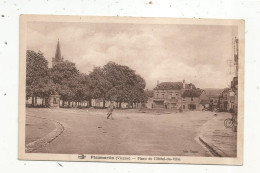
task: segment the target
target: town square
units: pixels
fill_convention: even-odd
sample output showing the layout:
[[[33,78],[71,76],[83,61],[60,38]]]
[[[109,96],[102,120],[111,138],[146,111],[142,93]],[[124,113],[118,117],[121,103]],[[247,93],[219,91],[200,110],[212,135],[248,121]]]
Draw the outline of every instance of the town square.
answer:
[[[238,73],[238,54],[239,40],[237,36],[237,28],[232,26],[163,25],[113,24],[92,24],[46,23],[36,22],[30,24],[28,28],[28,44],[26,52],[25,153],[79,154],[174,156],[221,157],[237,157]],[[67,34],[73,30],[77,30],[74,36],[79,39],[75,42],[70,42]],[[52,42],[43,40],[41,45],[39,40],[44,34],[55,38]],[[165,32],[176,38],[171,41]],[[206,39],[197,44],[202,36]],[[142,46],[145,41],[148,47]],[[190,33],[186,38],[182,35]],[[103,42],[99,39],[104,36]],[[219,58],[223,59],[220,63]]]

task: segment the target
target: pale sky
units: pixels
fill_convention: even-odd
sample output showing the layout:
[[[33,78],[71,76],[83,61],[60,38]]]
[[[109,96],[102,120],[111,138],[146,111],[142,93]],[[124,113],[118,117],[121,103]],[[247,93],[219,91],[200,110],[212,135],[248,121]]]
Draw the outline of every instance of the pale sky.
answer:
[[[27,36],[27,48],[36,51],[41,51],[49,62],[49,66],[51,66],[51,58],[55,56],[55,53],[58,37],[60,41],[61,53],[65,60],[73,61],[80,71],[87,74],[92,71],[94,66],[102,66],[111,61],[128,66],[133,69],[144,78],[148,89],[153,89],[156,85],[157,81],[164,82],[175,82],[184,80],[188,83],[193,83],[199,88],[224,88],[229,84],[234,74],[230,74],[229,60],[233,60],[233,55],[232,40],[237,34],[237,28],[230,26],[213,26],[164,24],[113,24],[91,23],[61,23],[39,22],[28,23]]]

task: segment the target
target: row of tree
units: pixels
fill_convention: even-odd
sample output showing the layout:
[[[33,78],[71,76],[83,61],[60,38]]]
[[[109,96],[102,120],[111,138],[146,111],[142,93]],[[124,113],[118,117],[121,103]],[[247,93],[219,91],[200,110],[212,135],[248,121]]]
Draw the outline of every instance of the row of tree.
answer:
[[[31,50],[27,50],[26,63],[26,94],[27,100],[30,96],[32,99],[32,105],[37,105],[37,98],[42,98],[42,105],[48,105],[48,99],[51,94],[59,94],[62,101],[62,107],[66,101],[69,106],[71,102],[75,102],[80,103],[84,101],[88,101],[90,107],[91,105],[91,99],[102,99],[104,103],[103,106],[105,106],[105,101],[109,101],[112,100],[117,102],[121,109],[121,103],[125,102],[131,105],[138,103],[143,103],[147,101],[147,97],[144,91],[146,83],[144,79],[127,66],[117,64],[113,62],[109,62],[102,67],[96,67],[88,74],[80,73],[73,62],[66,61],[56,64],[53,68],[48,68],[48,62],[41,52],[36,52]]]

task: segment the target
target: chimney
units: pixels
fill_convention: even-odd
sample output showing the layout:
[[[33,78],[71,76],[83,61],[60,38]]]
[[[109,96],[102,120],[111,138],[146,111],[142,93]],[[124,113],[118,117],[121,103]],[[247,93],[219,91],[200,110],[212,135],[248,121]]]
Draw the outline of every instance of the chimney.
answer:
[[[157,80],[157,85],[159,85],[159,80]]]
[[[186,86],[185,80],[183,80],[183,89],[185,89],[185,84]]]

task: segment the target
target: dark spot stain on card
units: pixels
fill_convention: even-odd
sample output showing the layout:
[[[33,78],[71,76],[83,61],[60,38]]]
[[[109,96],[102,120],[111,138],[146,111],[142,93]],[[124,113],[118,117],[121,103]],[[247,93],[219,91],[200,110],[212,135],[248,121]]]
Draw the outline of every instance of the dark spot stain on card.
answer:
[[[2,14],[1,17],[5,17],[6,16]]]
[[[6,46],[7,44],[7,42],[5,41]]]
[[[63,165],[58,162],[57,162],[59,166],[63,167]]]
[[[150,1],[149,2],[148,4],[152,4],[154,2]]]
[[[4,93],[4,97],[5,96],[8,94]]]

